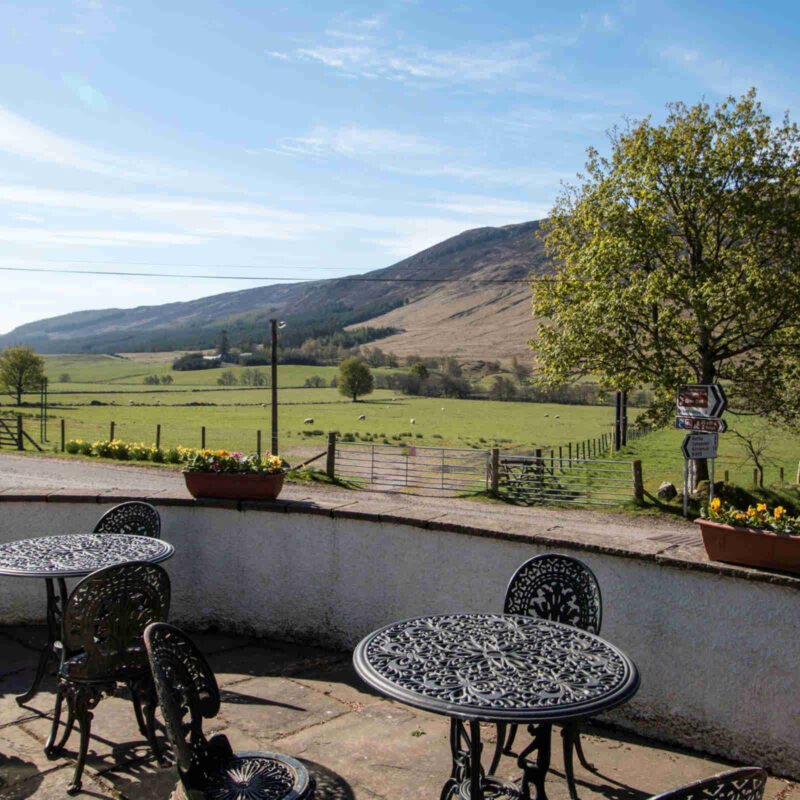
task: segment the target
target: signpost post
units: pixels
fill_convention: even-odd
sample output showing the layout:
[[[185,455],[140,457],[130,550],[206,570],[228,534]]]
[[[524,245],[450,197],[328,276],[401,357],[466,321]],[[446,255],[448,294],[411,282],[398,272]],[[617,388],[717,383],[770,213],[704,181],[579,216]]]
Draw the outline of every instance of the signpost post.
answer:
[[[683,505],[684,516],[688,516],[689,470],[689,460],[710,459],[710,478],[709,501],[713,500],[714,492],[714,466],[718,451],[718,434],[727,431],[727,425],[720,417],[727,407],[727,399],[723,388],[717,384],[689,384],[678,387],[676,402],[676,428],[689,431],[683,440],[682,449],[684,456],[684,484]]]

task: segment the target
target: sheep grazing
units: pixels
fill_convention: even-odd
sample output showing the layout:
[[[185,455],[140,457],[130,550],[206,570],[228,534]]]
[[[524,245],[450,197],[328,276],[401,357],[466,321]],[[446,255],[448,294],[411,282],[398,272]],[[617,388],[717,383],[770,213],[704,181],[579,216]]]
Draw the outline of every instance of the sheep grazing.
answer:
[[[560,415],[554,415],[556,416],[553,418],[558,419],[560,418]]]
[[[410,424],[414,425],[415,423],[416,425],[416,421],[413,417],[411,420],[410,418]]]
[[[545,418],[549,417],[549,415],[550,414],[546,413],[544,415]]]
[[[445,409],[443,406],[441,409],[442,413],[443,411],[444,413]]]
[[[365,418],[366,418],[364,414],[358,416],[358,420],[365,420]]]
[[[304,424],[312,424],[314,423],[314,419],[312,418],[307,418],[304,420]]]

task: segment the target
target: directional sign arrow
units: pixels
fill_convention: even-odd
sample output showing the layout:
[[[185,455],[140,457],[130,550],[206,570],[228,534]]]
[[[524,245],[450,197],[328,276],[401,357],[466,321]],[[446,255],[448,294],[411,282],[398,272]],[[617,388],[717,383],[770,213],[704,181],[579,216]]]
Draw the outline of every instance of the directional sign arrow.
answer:
[[[680,416],[676,418],[675,428],[703,433],[724,433],[727,429],[727,425],[724,419],[715,419],[700,417]]]
[[[685,436],[682,445],[682,451],[685,458],[690,459],[716,458],[718,450],[718,435],[705,433],[690,433]]]
[[[727,398],[723,389],[719,384],[691,384],[680,386],[677,393],[677,410],[679,415],[690,417],[704,417],[717,418],[727,409]]]

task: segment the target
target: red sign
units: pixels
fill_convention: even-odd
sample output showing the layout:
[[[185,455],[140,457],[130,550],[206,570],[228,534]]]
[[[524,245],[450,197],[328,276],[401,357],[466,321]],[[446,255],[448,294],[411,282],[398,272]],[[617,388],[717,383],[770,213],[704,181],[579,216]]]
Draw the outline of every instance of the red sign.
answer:
[[[704,385],[693,386],[692,385],[682,386],[678,392],[677,405],[683,408],[707,408],[709,404],[708,399],[708,387]]]

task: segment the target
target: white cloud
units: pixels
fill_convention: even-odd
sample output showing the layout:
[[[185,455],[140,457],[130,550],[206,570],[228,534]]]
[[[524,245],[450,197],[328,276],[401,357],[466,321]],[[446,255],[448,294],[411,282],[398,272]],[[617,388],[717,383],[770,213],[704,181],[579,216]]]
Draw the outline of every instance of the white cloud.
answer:
[[[379,157],[399,155],[429,156],[438,154],[441,149],[438,144],[413,134],[407,134],[385,129],[373,129],[354,127],[333,128],[320,126],[315,128],[307,136],[283,139],[280,144],[281,149],[287,152],[320,156],[338,155],[353,157]]]
[[[204,243],[208,239],[197,235],[150,231],[135,231],[37,228],[0,228],[0,241],[8,243],[32,245],[65,247],[74,246],[113,246],[150,245],[183,245]]]
[[[275,58],[314,61],[352,76],[367,78],[381,78],[398,81],[419,80],[436,83],[485,83],[515,77],[529,77],[532,72],[540,71],[549,52],[533,40],[519,40],[480,45],[464,50],[433,50],[419,46],[385,42],[360,34],[356,37],[360,44],[343,45],[335,42],[298,48],[290,53],[269,53]],[[342,34],[338,31],[335,38],[341,38]]]
[[[470,194],[448,196],[429,204],[432,208],[470,217],[474,219],[484,219],[495,218],[497,224],[503,225],[536,220],[546,217],[550,211],[550,207],[540,203],[523,202],[488,196]]]
[[[121,179],[140,180],[160,183],[166,180],[177,180],[184,176],[180,172],[156,163],[110,153],[88,146],[51,132],[0,106],[0,150],[13,156],[41,163],[51,164]]]

